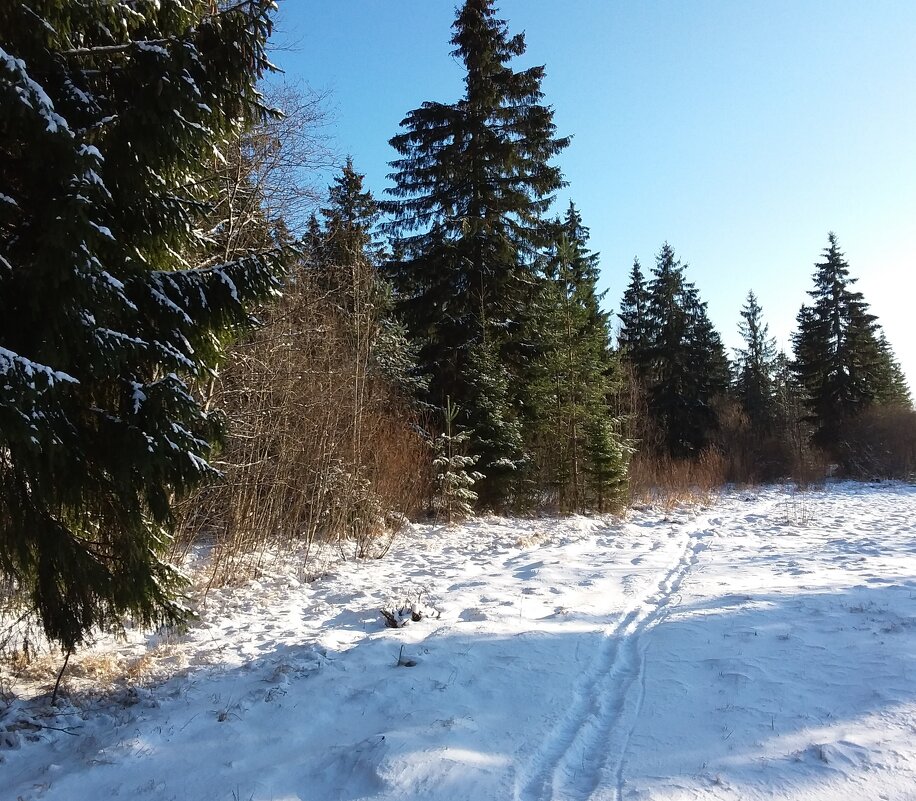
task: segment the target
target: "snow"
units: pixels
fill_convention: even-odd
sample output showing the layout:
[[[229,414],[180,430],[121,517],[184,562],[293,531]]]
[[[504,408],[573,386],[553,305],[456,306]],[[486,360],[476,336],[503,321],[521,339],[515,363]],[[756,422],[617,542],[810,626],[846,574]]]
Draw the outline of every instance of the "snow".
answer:
[[[237,302],[239,301],[239,297],[236,285],[226,272],[222,269],[216,268],[213,273],[228,287],[232,299]]]
[[[185,324],[192,324],[192,321],[186,311],[169,298],[165,291],[162,280],[170,281],[174,287],[174,280],[166,276],[155,276],[149,283],[149,290],[154,299],[158,302],[166,309],[177,314]]]
[[[13,372],[17,372],[27,379],[28,385],[35,390],[36,385],[31,379],[37,375],[41,375],[48,386],[58,382],[79,383],[77,379],[67,373],[59,371],[21,356],[12,351],[0,346],[0,376],[6,375]]]
[[[104,158],[98,148],[93,145],[82,144],[79,148],[80,155],[87,156],[95,159],[99,162],[103,162]]]
[[[107,283],[120,292],[124,291],[125,287],[124,283],[110,274],[105,270],[101,270],[101,275]]]
[[[72,136],[66,121],[54,109],[53,103],[41,85],[36,82],[28,75],[25,62],[13,56],[0,47],[0,66],[6,69],[9,73],[21,102],[38,113],[45,121],[47,131],[53,133],[61,131],[68,135]]]
[[[115,238],[109,228],[99,225],[92,221],[89,221],[89,224],[93,227],[103,236],[110,240],[114,241]],[[108,275],[109,282],[111,283],[111,277],[112,276]]]
[[[169,52],[163,47],[157,44],[145,41],[137,41],[135,43],[138,49],[144,52],[147,52],[166,57],[169,57]]]
[[[481,519],[456,528],[413,526],[382,560],[343,561],[327,549],[312,566],[321,576],[303,576],[295,560],[266,556],[258,577],[192,597],[200,619],[183,635],[129,633],[126,643],[104,640],[74,658],[67,699],[54,714],[43,695],[29,699],[25,683],[0,720],[5,798],[57,800],[126,798],[338,801],[411,799],[484,801],[740,799],[747,800],[916,799],[916,488],[898,484],[835,484],[804,495],[782,487],[725,493],[708,507],[634,509],[627,518]],[[419,620],[389,629],[380,614],[382,608]]]
[[[142,406],[148,398],[144,385],[138,382],[131,381],[130,383],[132,392],[132,410],[134,415],[138,414]]]

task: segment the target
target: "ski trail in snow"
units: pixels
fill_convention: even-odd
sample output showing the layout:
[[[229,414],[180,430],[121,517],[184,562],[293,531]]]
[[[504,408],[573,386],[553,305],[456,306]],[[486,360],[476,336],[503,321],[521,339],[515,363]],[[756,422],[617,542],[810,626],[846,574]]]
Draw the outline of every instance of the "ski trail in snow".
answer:
[[[593,758],[602,751],[608,755],[607,763],[603,765],[599,761],[588,792],[581,798],[594,798],[597,786],[612,787],[616,790],[615,801],[622,801],[625,783],[624,776],[627,750],[640,713],[645,693],[645,664],[649,638],[645,635],[662,621],[677,602],[676,597],[682,582],[708,545],[703,540],[710,533],[708,529],[696,528],[689,536],[687,545],[679,562],[659,584],[657,592],[649,599],[647,612],[624,642],[629,654],[629,666],[622,676],[622,686],[610,688],[611,707],[604,716],[606,727],[599,739],[592,742],[591,754]]]
[[[591,666],[577,686],[568,713],[520,773],[515,786],[515,801],[581,801],[603,799],[621,800],[624,786],[625,755],[643,702],[645,657],[648,639],[645,635],[666,616],[684,578],[706,547],[703,538],[709,534],[709,520],[693,521],[685,532],[680,558],[660,579],[651,593],[631,606],[605,634]]]

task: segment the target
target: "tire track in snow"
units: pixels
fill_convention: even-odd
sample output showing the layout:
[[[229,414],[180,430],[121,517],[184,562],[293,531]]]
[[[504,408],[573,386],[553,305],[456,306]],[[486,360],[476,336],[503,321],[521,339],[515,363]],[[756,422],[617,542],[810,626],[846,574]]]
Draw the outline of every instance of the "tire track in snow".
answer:
[[[596,793],[601,790],[601,798],[621,801],[624,787],[625,756],[641,709],[645,690],[645,657],[648,641],[645,635],[666,616],[684,578],[707,546],[703,540],[708,534],[708,519],[693,522],[685,537],[680,558],[657,583],[653,592],[624,612],[613,627],[605,633],[591,668],[577,686],[568,713],[530,760],[516,781],[514,801],[584,801],[597,798]]]

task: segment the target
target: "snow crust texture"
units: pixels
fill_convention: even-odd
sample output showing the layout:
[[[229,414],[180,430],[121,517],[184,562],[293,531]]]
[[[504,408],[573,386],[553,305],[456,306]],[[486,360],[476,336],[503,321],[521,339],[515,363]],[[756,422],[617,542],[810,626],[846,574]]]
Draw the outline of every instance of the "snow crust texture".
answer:
[[[650,507],[632,511],[626,520],[582,518],[527,520],[481,519],[456,528],[414,526],[382,561],[337,562],[316,580],[306,581],[278,563],[239,587],[211,591],[200,607],[200,623],[180,638],[134,636],[126,643],[101,643],[82,659],[144,659],[155,682],[95,693],[77,692],[52,712],[45,697],[19,698],[0,708],[0,798],[69,800],[122,798],[305,801],[463,801],[679,801],[689,799],[916,800],[916,489],[910,486],[834,484],[823,491],[800,493],[781,488],[726,493],[711,507],[667,511]],[[378,610],[403,607],[423,619],[388,629]]]

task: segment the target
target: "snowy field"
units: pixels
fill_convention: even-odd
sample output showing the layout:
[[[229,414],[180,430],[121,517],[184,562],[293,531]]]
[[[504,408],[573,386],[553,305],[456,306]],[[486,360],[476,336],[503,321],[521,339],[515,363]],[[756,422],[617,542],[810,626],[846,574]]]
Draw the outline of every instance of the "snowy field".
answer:
[[[668,511],[652,508],[633,510],[626,519],[479,520],[457,529],[414,527],[382,561],[336,563],[311,584],[277,565],[244,586],[211,592],[200,608],[200,621],[182,638],[132,637],[124,644],[101,643],[75,661],[69,696],[52,715],[45,696],[0,704],[0,800],[131,799],[302,801],[410,800],[467,801],[778,799],[837,801],[916,799],[916,487],[842,484],[798,496],[780,488],[726,494],[709,507]],[[386,628],[378,610],[417,601],[427,616],[400,629]],[[128,673],[141,682],[93,690],[108,675]]]

